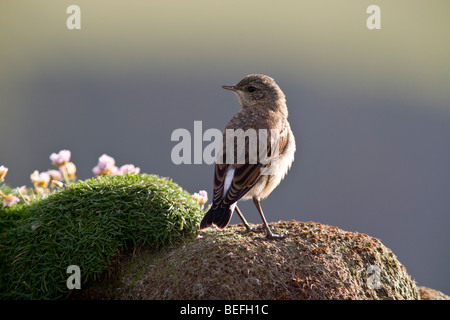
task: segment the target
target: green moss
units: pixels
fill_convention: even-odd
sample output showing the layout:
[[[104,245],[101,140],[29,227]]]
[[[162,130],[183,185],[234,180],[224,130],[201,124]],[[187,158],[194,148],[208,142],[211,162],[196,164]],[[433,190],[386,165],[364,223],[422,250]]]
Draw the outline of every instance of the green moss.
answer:
[[[197,203],[191,199],[191,196],[176,184],[166,179],[153,175],[127,175],[92,179],[78,182],[28,206],[22,206],[15,208],[14,214],[21,217],[20,222],[4,234],[0,242],[0,274],[0,298],[44,299],[65,297],[69,292],[66,286],[66,281],[69,276],[66,272],[68,265],[78,265],[81,271],[82,285],[96,280],[108,267],[115,256],[125,250],[143,246],[158,248],[177,243],[195,233],[201,218],[201,211]],[[3,216],[9,212],[3,211]]]

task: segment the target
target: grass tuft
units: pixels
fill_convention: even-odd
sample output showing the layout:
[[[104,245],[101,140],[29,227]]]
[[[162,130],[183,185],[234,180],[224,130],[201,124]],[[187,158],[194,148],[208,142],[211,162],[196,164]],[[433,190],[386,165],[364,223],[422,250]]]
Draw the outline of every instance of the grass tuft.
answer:
[[[178,243],[184,238],[191,237],[196,233],[202,213],[198,205],[186,191],[173,182],[155,175],[137,174],[128,174],[80,181],[30,205],[17,205],[0,211],[0,299],[53,299],[62,298],[70,294],[65,282],[69,276],[66,272],[68,266],[75,265],[80,266],[82,285],[96,280],[108,267],[112,259],[120,252],[142,246],[148,246],[157,248]]]

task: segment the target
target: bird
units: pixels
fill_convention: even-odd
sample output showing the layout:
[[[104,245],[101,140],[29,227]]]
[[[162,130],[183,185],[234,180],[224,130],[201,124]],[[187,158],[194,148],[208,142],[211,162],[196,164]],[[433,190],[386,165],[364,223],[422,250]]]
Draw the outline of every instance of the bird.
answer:
[[[246,228],[245,232],[255,231],[250,226],[237,205],[238,201],[252,199],[261,217],[266,233],[265,239],[285,238],[284,235],[275,234],[271,231],[263,212],[260,201],[266,198],[280,183],[284,178],[291,167],[296,149],[295,139],[288,120],[288,112],[285,95],[272,77],[260,74],[250,74],[234,85],[225,85],[221,87],[235,93],[242,108],[231,118],[223,131],[223,140],[217,156],[214,171],[212,204],[200,223],[200,231],[214,225],[219,229],[224,229],[229,223],[235,210]]]

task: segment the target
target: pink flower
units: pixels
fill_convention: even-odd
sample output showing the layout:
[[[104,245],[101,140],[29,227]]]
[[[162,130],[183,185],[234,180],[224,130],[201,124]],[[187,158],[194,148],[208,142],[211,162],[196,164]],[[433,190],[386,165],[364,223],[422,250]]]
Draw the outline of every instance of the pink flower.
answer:
[[[103,154],[99,159],[98,167],[103,171],[109,171],[114,167],[115,163],[115,159],[105,154]]]
[[[116,166],[114,166],[111,170],[110,174],[114,176],[117,175],[121,174],[120,171],[120,169]]]
[[[115,166],[115,159],[105,154],[103,154],[99,159],[97,166],[93,168],[93,172],[95,176],[110,175],[113,170]]]
[[[71,179],[75,179],[76,169],[76,167],[73,162],[70,162],[60,167],[61,174],[66,175],[66,178],[70,180]]]
[[[53,152],[50,156],[50,160],[51,160],[53,165],[57,167],[60,167],[66,164],[70,161],[71,156],[71,152],[68,150],[61,150],[58,154],[54,153]]]
[[[103,154],[99,159],[98,165],[94,167],[92,171],[96,177],[100,176],[113,175],[132,174],[137,174],[140,172],[140,168],[136,167],[131,164],[126,164],[120,167],[120,168],[115,165],[115,159],[105,154]]]
[[[11,206],[16,203],[20,201],[21,200],[17,197],[11,194],[7,195],[6,195],[3,200],[3,208],[10,206]]]
[[[92,170],[95,176],[99,176],[102,175],[103,172],[102,171],[98,166],[95,166]]]
[[[18,187],[14,190],[11,192],[18,194],[16,193],[21,193],[22,195],[27,193],[28,191],[25,185],[24,186]]]
[[[135,166],[131,164],[127,164],[120,167],[119,172],[121,174],[139,174],[140,170],[140,168]]]
[[[60,171],[56,170],[49,170],[48,169],[47,174],[50,176],[51,180],[60,180],[62,179],[62,175]]]
[[[50,181],[50,175],[46,172],[39,173],[36,169],[30,176],[30,178],[35,187],[47,188],[48,185]]]
[[[204,190],[200,190],[199,193],[195,193],[192,195],[192,199],[196,201],[197,203],[201,205],[201,209],[203,209],[204,205],[207,201],[208,200],[207,196],[207,192]]]
[[[200,196],[201,196],[207,200],[208,199],[207,194],[208,193],[204,190],[200,190],[199,192]]]
[[[0,165],[0,182],[3,182],[4,181],[4,177],[5,177],[8,171],[8,168],[7,168],[2,165],[1,167]]]
[[[12,194],[16,195],[20,195],[21,198],[28,204],[29,204],[30,198],[30,196],[25,193],[28,193],[28,188],[27,190],[26,186],[22,186],[20,187],[15,188],[17,189],[12,190]]]
[[[50,184],[52,188],[63,188],[64,186],[63,182],[56,180],[51,180]]]

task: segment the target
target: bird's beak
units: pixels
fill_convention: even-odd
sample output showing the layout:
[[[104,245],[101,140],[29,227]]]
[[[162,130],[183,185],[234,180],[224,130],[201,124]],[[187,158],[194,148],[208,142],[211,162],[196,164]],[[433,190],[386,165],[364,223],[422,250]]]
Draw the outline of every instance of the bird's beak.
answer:
[[[224,86],[226,85],[222,86],[222,88],[228,90],[235,91],[238,90],[234,87],[236,86]]]

